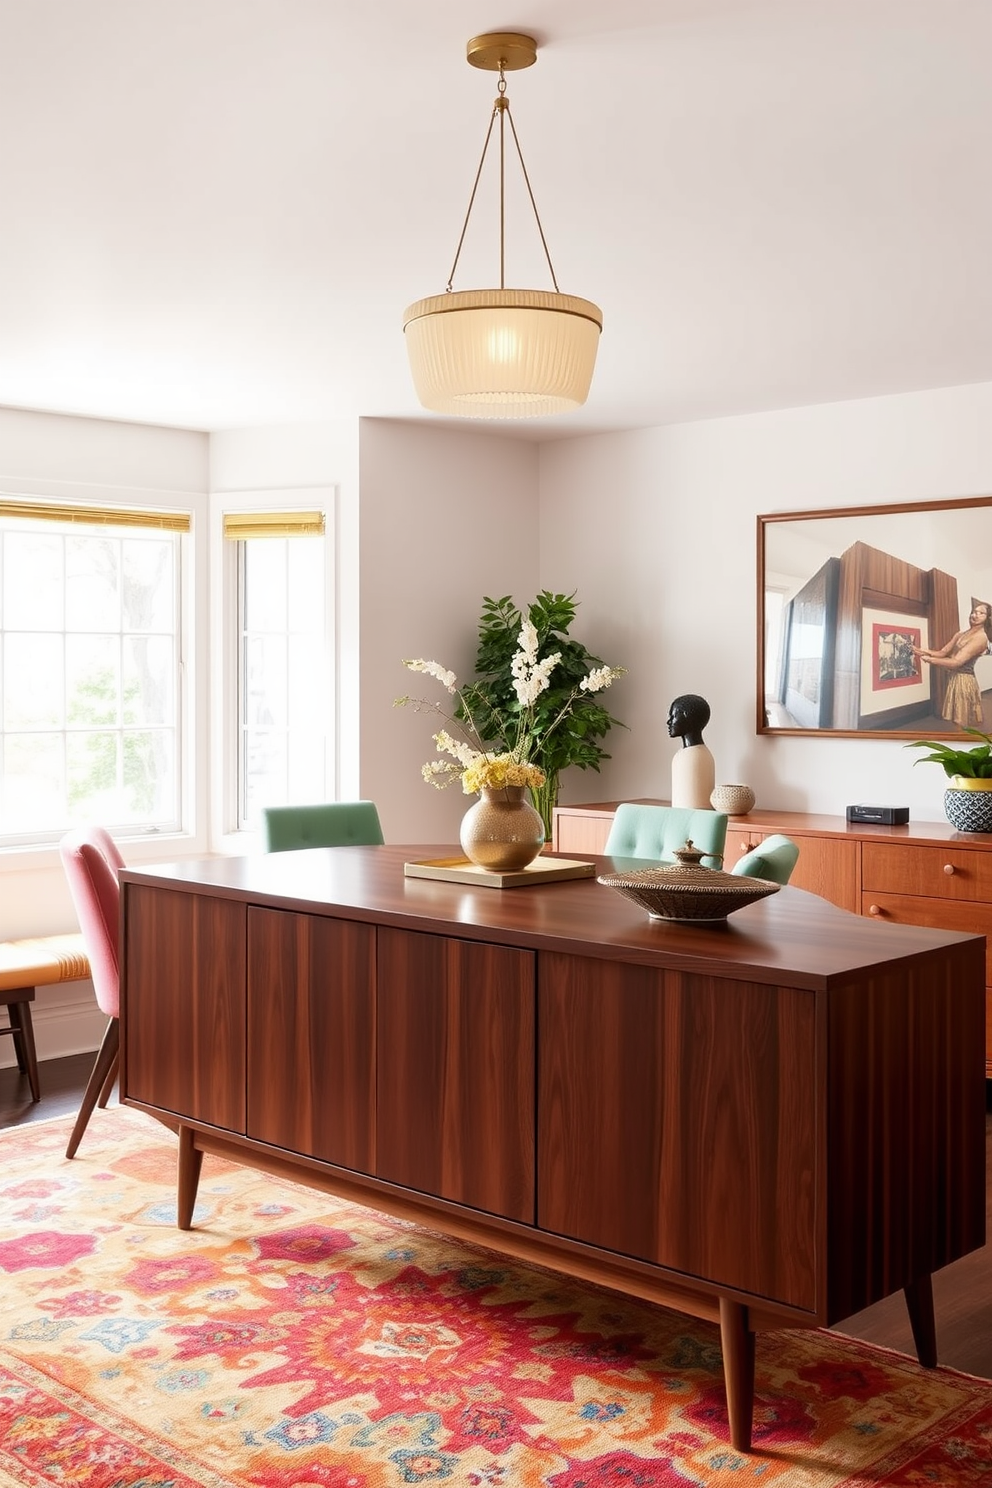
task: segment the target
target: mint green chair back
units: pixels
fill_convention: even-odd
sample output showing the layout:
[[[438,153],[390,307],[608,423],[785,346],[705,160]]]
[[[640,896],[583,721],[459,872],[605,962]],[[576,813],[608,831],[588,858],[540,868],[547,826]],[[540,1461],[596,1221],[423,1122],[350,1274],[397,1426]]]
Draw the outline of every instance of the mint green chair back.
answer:
[[[274,852],[323,846],[383,845],[384,839],[376,806],[371,800],[268,807],[263,809],[263,828],[265,852]]]
[[[727,813],[704,809],[677,808],[629,803],[622,803],[617,807],[604,850],[606,854],[618,858],[636,858],[659,862],[675,862],[674,851],[683,847],[688,839],[704,854],[702,866],[720,869],[722,865],[728,819]]]
[[[785,835],[773,834],[761,842],[755,849],[739,858],[730,871],[734,874],[753,877],[784,885],[788,883],[799,855],[799,846]]]

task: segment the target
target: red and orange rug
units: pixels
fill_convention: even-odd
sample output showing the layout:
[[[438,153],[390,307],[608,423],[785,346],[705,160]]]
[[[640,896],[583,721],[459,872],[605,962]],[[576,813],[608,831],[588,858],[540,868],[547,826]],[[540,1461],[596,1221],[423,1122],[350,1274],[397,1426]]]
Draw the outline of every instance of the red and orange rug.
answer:
[[[137,1112],[113,1109],[95,1114],[76,1160],[64,1161],[68,1122],[31,1124],[0,1135],[0,1485],[5,1488],[383,1488],[435,1482],[466,1488],[686,1488],[691,1485],[827,1488],[992,1486],[992,1383],[946,1370],[924,1371],[912,1360],[831,1334],[794,1331],[758,1339],[755,1453],[743,1457],[729,1443],[717,1328],[519,1264],[252,1171],[206,1158],[193,1232],[180,1233],[174,1225],[175,1143],[167,1132]]]

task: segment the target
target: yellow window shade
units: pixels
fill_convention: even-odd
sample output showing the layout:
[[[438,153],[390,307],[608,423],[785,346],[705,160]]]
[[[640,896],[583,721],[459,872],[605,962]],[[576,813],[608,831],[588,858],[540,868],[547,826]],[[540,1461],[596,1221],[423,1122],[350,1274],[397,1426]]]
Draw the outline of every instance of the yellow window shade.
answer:
[[[285,511],[224,513],[224,538],[239,541],[261,538],[280,538],[322,536],[325,531],[325,520],[323,511]]]
[[[164,530],[178,532],[188,532],[191,528],[190,513],[156,511],[151,509],[103,507],[74,504],[61,505],[0,497],[0,519],[15,518],[55,522],[61,524],[93,525]]]

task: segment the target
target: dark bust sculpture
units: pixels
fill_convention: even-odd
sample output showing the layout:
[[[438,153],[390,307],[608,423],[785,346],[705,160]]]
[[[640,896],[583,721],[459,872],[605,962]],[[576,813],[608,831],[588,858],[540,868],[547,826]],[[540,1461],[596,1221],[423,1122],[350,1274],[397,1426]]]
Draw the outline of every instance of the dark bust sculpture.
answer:
[[[711,712],[707,701],[699,695],[685,694],[674,699],[670,707],[668,719],[668,730],[671,737],[682,737],[683,748],[703,744],[702,731],[710,720]]]

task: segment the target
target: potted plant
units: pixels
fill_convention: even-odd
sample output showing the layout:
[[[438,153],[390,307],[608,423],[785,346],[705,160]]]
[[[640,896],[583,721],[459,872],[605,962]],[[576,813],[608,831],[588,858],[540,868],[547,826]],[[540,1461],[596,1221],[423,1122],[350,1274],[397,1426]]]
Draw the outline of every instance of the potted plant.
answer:
[[[506,761],[514,763],[518,777],[509,783],[529,787],[533,802],[542,819],[546,838],[550,840],[560,772],[570,766],[599,770],[601,761],[610,758],[600,741],[618,721],[604,707],[601,694],[626,673],[626,667],[606,665],[567,633],[576,613],[575,596],[542,591],[523,614],[510,597],[484,598],[474,681],[459,685],[455,674],[435,661],[404,660],[407,669],[435,677],[454,700],[449,713],[423,699],[397,698],[395,703],[430,709],[457,728],[464,740],[455,739],[444,729],[433,736],[438,752],[452,758],[430,762],[423,767],[424,778],[439,789],[459,777],[467,794],[494,784],[487,776]],[[501,777],[497,783],[501,788],[508,783]]]
[[[934,762],[942,767],[949,782],[944,794],[944,808],[948,819],[958,830],[992,832],[992,735],[968,727],[964,732],[982,742],[969,748],[959,747],[932,740],[916,740],[904,747],[927,749],[931,752],[914,762]]]

